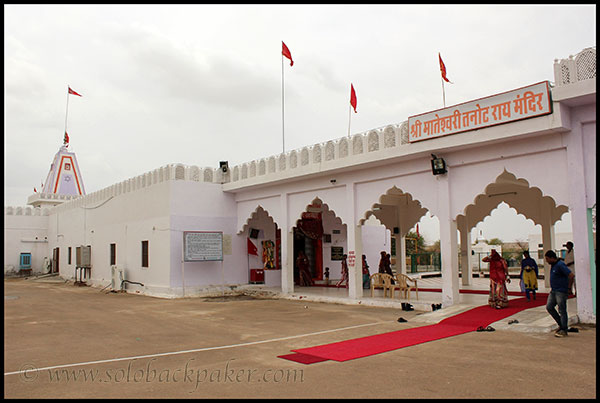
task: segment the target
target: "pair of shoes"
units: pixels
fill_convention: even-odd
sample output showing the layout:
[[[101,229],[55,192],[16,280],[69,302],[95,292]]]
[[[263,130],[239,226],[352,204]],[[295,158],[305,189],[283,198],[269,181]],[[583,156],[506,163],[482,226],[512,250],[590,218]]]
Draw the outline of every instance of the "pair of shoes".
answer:
[[[579,331],[579,329],[577,328],[572,327],[567,330],[569,332],[578,333]]]
[[[567,331],[563,330],[558,330],[560,331],[556,332],[554,336],[557,337],[567,337],[568,335]]]
[[[519,323],[519,321],[515,319],[511,320],[508,322],[509,325],[515,323]]]
[[[439,304],[434,304],[430,305],[432,306],[432,311],[434,311],[442,308],[442,304],[441,303]]]
[[[414,311],[414,308],[411,304],[407,303],[403,303],[405,302],[401,303],[402,309],[402,310],[407,311]]]
[[[396,321],[403,323],[401,322],[407,322],[407,320],[401,317]]]
[[[495,331],[494,327],[488,326],[484,328],[483,326],[479,326],[476,330],[478,332],[489,331],[487,332]]]

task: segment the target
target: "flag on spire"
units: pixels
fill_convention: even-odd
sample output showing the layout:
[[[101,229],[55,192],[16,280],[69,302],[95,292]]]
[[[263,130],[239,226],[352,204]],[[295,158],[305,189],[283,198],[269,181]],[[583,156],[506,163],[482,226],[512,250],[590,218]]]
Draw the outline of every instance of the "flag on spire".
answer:
[[[82,97],[82,95],[81,95],[70,88],[70,85],[68,88],[68,94],[71,94]]]
[[[37,191],[35,187],[34,188],[34,193],[37,193]]]
[[[446,76],[446,68],[444,63],[442,60],[441,55],[442,54],[438,53],[439,59],[440,69],[442,78],[447,82],[452,83]]]
[[[68,147],[69,139],[69,137],[66,131],[65,132],[64,138],[63,142],[65,143],[62,143]]]
[[[291,61],[290,66],[293,66],[294,62],[293,62],[291,54],[288,48],[284,42],[282,40],[282,55],[289,59]]]
[[[351,86],[350,103],[351,105],[354,109],[355,113],[357,113],[356,109],[357,105],[357,100],[355,91],[351,82]]]

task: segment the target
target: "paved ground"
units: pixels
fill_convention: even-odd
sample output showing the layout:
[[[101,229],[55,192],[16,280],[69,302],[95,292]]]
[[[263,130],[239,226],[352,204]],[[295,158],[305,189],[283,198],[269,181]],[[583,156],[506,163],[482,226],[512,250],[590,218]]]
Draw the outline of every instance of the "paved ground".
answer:
[[[74,286],[57,279],[37,280],[5,279],[5,382],[4,398],[275,398],[279,397],[312,398],[596,398],[596,327],[578,325],[581,331],[561,340],[548,333],[532,333],[498,330],[494,332],[470,333],[342,363],[333,361],[304,365],[277,358],[290,350],[423,325],[415,319],[427,314],[418,311],[404,312],[396,308],[332,304],[298,300],[239,298],[192,298],[168,300],[128,294],[106,293],[95,288]],[[408,323],[397,323],[400,316],[407,319]]]

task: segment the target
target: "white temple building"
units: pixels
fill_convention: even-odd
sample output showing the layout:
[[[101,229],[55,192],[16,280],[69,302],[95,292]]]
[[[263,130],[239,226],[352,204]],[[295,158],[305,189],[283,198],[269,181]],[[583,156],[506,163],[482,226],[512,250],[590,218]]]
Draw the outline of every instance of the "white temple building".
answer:
[[[595,323],[596,307],[595,219],[596,191],[596,48],[592,47],[554,63],[554,82],[543,81],[476,100],[409,117],[404,122],[230,167],[211,168],[172,163],[86,195],[75,155],[62,147],[54,158],[42,192],[29,197],[28,207],[5,207],[5,268],[18,269],[21,252],[30,253],[33,271],[42,272],[44,258],[52,259],[52,269],[66,279],[74,277],[76,247],[91,246],[91,285],[108,286],[116,266],[128,281],[126,291],[164,297],[196,295],[210,289],[251,283],[250,269],[259,269],[266,285],[281,287],[281,293],[292,293],[295,286],[294,260],[301,249],[308,255],[314,280],[323,280],[326,267],[332,279],[340,276],[339,253],[349,254],[349,299],[363,297],[360,256],[366,253],[372,272],[377,271],[378,252],[390,249],[390,238],[394,237],[399,271],[406,272],[405,235],[428,211],[439,219],[442,268],[442,299],[444,307],[459,303],[459,285],[472,283],[471,230],[503,201],[542,228],[543,250],[554,249],[554,225],[566,211],[571,212],[577,284],[577,310],[580,322]],[[384,227],[363,224],[373,215]],[[256,246],[258,256],[248,255],[249,241]],[[212,255],[193,246],[216,247]],[[465,265],[459,277],[459,253]]]

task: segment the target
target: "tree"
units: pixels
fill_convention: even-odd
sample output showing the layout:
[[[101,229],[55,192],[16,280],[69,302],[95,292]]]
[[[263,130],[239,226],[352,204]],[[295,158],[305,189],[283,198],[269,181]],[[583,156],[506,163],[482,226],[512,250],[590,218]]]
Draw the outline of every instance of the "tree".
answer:
[[[416,232],[410,231],[405,235],[406,241],[406,250],[407,254],[411,253],[415,253],[415,238],[417,243],[416,248],[416,253],[423,253],[426,249],[425,243],[425,239],[421,235],[417,236]]]
[[[501,239],[497,238],[492,238],[487,242],[489,246],[490,245],[503,245],[503,241]]]

